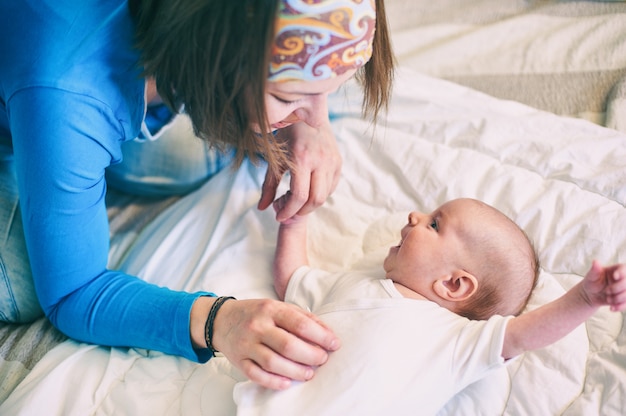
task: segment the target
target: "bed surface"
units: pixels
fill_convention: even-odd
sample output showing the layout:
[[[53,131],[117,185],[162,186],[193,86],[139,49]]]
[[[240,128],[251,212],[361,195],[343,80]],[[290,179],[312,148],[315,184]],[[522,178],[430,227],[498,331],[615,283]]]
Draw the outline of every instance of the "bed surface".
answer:
[[[350,88],[333,98],[334,126],[344,158],[344,178],[330,200],[311,217],[311,264],[332,270],[357,269],[381,274],[380,265],[388,247],[396,243],[399,231],[409,209],[429,210],[454,197],[475,197],[496,206],[517,221],[527,231],[537,247],[543,267],[540,284],[530,304],[531,309],[559,295],[583,275],[594,257],[606,262],[624,262],[625,234],[613,232],[626,226],[626,176],[621,164],[626,156],[626,135],[585,121],[555,116],[514,102],[498,100],[469,89],[403,69],[398,72],[397,91],[385,125],[378,126],[372,139],[370,126],[358,118],[357,88]],[[270,211],[260,212],[255,208],[265,170],[247,163],[238,172],[223,171],[197,192],[174,202],[144,228],[120,262],[120,267],[156,283],[189,290],[208,289],[242,298],[273,295],[270,268],[277,226]],[[229,398],[241,377],[222,357],[203,365],[149,351],[101,348],[68,341],[57,346],[39,362],[0,410],[27,414],[45,409],[47,414],[124,413],[191,414],[247,414]],[[592,320],[552,347],[521,356],[493,379],[487,379],[458,394],[441,414],[454,414],[472,404],[488,414],[620,414],[624,392],[626,349],[623,315],[602,310]],[[313,394],[323,404],[326,394],[336,394],[306,383],[299,386],[298,401]],[[277,399],[281,409],[298,408],[296,401]],[[347,360],[331,361],[328,368],[354,365]],[[257,414],[272,414],[273,400],[258,410]],[[163,276],[177,276],[179,281],[163,280]],[[359,391],[359,395],[376,393]]]
[[[447,200],[458,197],[475,197],[498,207],[522,226],[535,242],[543,268],[540,285],[529,307],[535,307],[557,296],[583,276],[594,257],[606,262],[626,262],[626,161],[626,117],[624,80],[626,64],[626,13],[625,2],[463,2],[448,0],[437,2],[388,0],[387,6],[400,67],[390,112],[375,130],[359,119],[358,93],[353,84],[332,98],[333,126],[344,157],[343,178],[335,195],[311,217],[310,255],[312,264],[333,270],[357,269],[375,272],[389,245],[396,242],[400,227],[410,209],[430,210]],[[68,341],[44,319],[27,326],[0,325],[0,403],[13,393],[0,409],[0,414],[223,414],[236,414],[232,391],[244,379],[221,357],[203,365],[149,351],[99,348]],[[111,264],[173,288],[204,289],[240,297],[274,297],[269,274],[276,228],[272,213],[255,210],[264,168],[246,163],[237,173],[223,171],[200,190],[182,199],[150,200],[110,193],[109,213],[112,229]],[[602,310],[566,339],[549,348],[522,356],[495,378],[472,386],[454,398],[440,414],[462,414],[475,406],[485,414],[623,414],[626,385],[626,332],[623,315]],[[304,386],[298,394],[323,396],[326,392]],[[162,275],[176,276],[174,280],[158,281]],[[281,406],[296,405],[284,397]],[[270,401],[262,411],[272,412]]]

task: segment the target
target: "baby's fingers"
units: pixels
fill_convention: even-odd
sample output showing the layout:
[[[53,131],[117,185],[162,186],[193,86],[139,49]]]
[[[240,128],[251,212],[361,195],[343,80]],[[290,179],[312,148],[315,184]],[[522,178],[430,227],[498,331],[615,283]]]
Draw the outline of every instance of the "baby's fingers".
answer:
[[[610,306],[612,311],[621,311],[626,309],[626,265],[619,265],[613,270],[612,270],[609,276],[609,287],[607,297],[607,301]]]
[[[282,210],[283,210],[286,204],[290,194],[290,191],[287,191],[287,193],[276,199],[273,203],[273,207],[276,213],[278,213]]]
[[[601,298],[603,301],[610,292],[607,291],[609,283],[608,278],[607,269],[605,269],[599,261],[593,260],[592,264],[584,279],[583,288],[588,297],[593,298]]]
[[[593,260],[592,264],[590,269],[585,277],[586,280],[591,283],[601,282],[603,275],[604,277],[605,269],[598,260]]]

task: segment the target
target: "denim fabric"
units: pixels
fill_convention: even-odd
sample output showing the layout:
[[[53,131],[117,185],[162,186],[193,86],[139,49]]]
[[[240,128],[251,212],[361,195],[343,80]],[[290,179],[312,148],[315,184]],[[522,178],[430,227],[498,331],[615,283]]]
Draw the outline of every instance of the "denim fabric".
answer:
[[[31,322],[43,315],[43,313],[36,295],[26,247],[19,204],[19,199],[11,151],[7,149],[0,149],[0,321],[19,323]]]
[[[136,139],[122,145],[123,161],[107,168],[106,177],[109,186],[130,194],[149,196],[164,196],[185,194],[199,187],[233,160],[234,152],[228,151],[223,153],[209,146],[207,142],[195,136],[188,115],[177,115],[171,123],[152,136],[147,128],[142,129],[143,136],[147,136],[147,140]]]

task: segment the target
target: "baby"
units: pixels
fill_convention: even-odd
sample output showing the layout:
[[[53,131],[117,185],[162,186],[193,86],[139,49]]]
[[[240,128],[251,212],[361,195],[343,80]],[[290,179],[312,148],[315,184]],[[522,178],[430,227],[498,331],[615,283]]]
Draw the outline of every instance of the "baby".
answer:
[[[538,276],[539,266],[535,252],[525,233],[512,221],[502,213],[479,201],[467,199],[460,199],[447,203],[429,215],[411,212],[408,217],[408,223],[401,231],[401,240],[398,246],[392,247],[383,265],[387,277],[403,297],[430,300],[458,314],[471,319],[487,319],[493,315],[518,315],[525,307]],[[284,299],[287,285],[294,271],[300,266],[308,264],[306,245],[306,218],[296,217],[289,222],[281,224],[274,264],[275,288],[280,298]]]
[[[306,232],[306,217],[295,217],[280,224],[274,262],[275,288],[280,298],[311,310],[330,326],[341,339],[343,347],[332,354],[326,364],[320,367],[312,380],[281,392],[272,392],[252,387],[240,388],[238,393],[240,414],[244,415],[247,404],[258,410],[286,409],[294,402],[294,409],[306,409],[313,414],[344,414],[360,409],[369,414],[413,414],[435,414],[461,389],[503,367],[505,361],[526,351],[544,347],[564,337],[593,314],[600,306],[609,305],[614,312],[626,309],[626,265],[604,267],[594,261],[587,275],[562,297],[534,310],[521,314],[537,281],[539,266],[532,244],[522,230],[511,220],[493,207],[474,199],[458,199],[446,203],[430,214],[411,212],[402,230],[400,244],[390,248],[384,262],[385,278],[349,272],[333,274],[308,267]],[[360,391],[358,403],[354,401],[355,394],[341,394],[343,390]],[[275,209],[285,201],[277,200]]]

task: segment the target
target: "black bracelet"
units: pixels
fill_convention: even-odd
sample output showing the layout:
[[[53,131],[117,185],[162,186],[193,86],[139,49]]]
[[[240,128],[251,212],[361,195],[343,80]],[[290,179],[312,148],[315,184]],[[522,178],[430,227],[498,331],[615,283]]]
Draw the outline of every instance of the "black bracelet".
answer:
[[[212,346],[213,330],[214,322],[217,312],[226,301],[231,299],[236,300],[233,296],[221,296],[216,299],[211,308],[208,315],[207,320],[205,324],[205,341],[207,346],[211,351],[212,355],[215,356],[215,352],[219,352]]]

